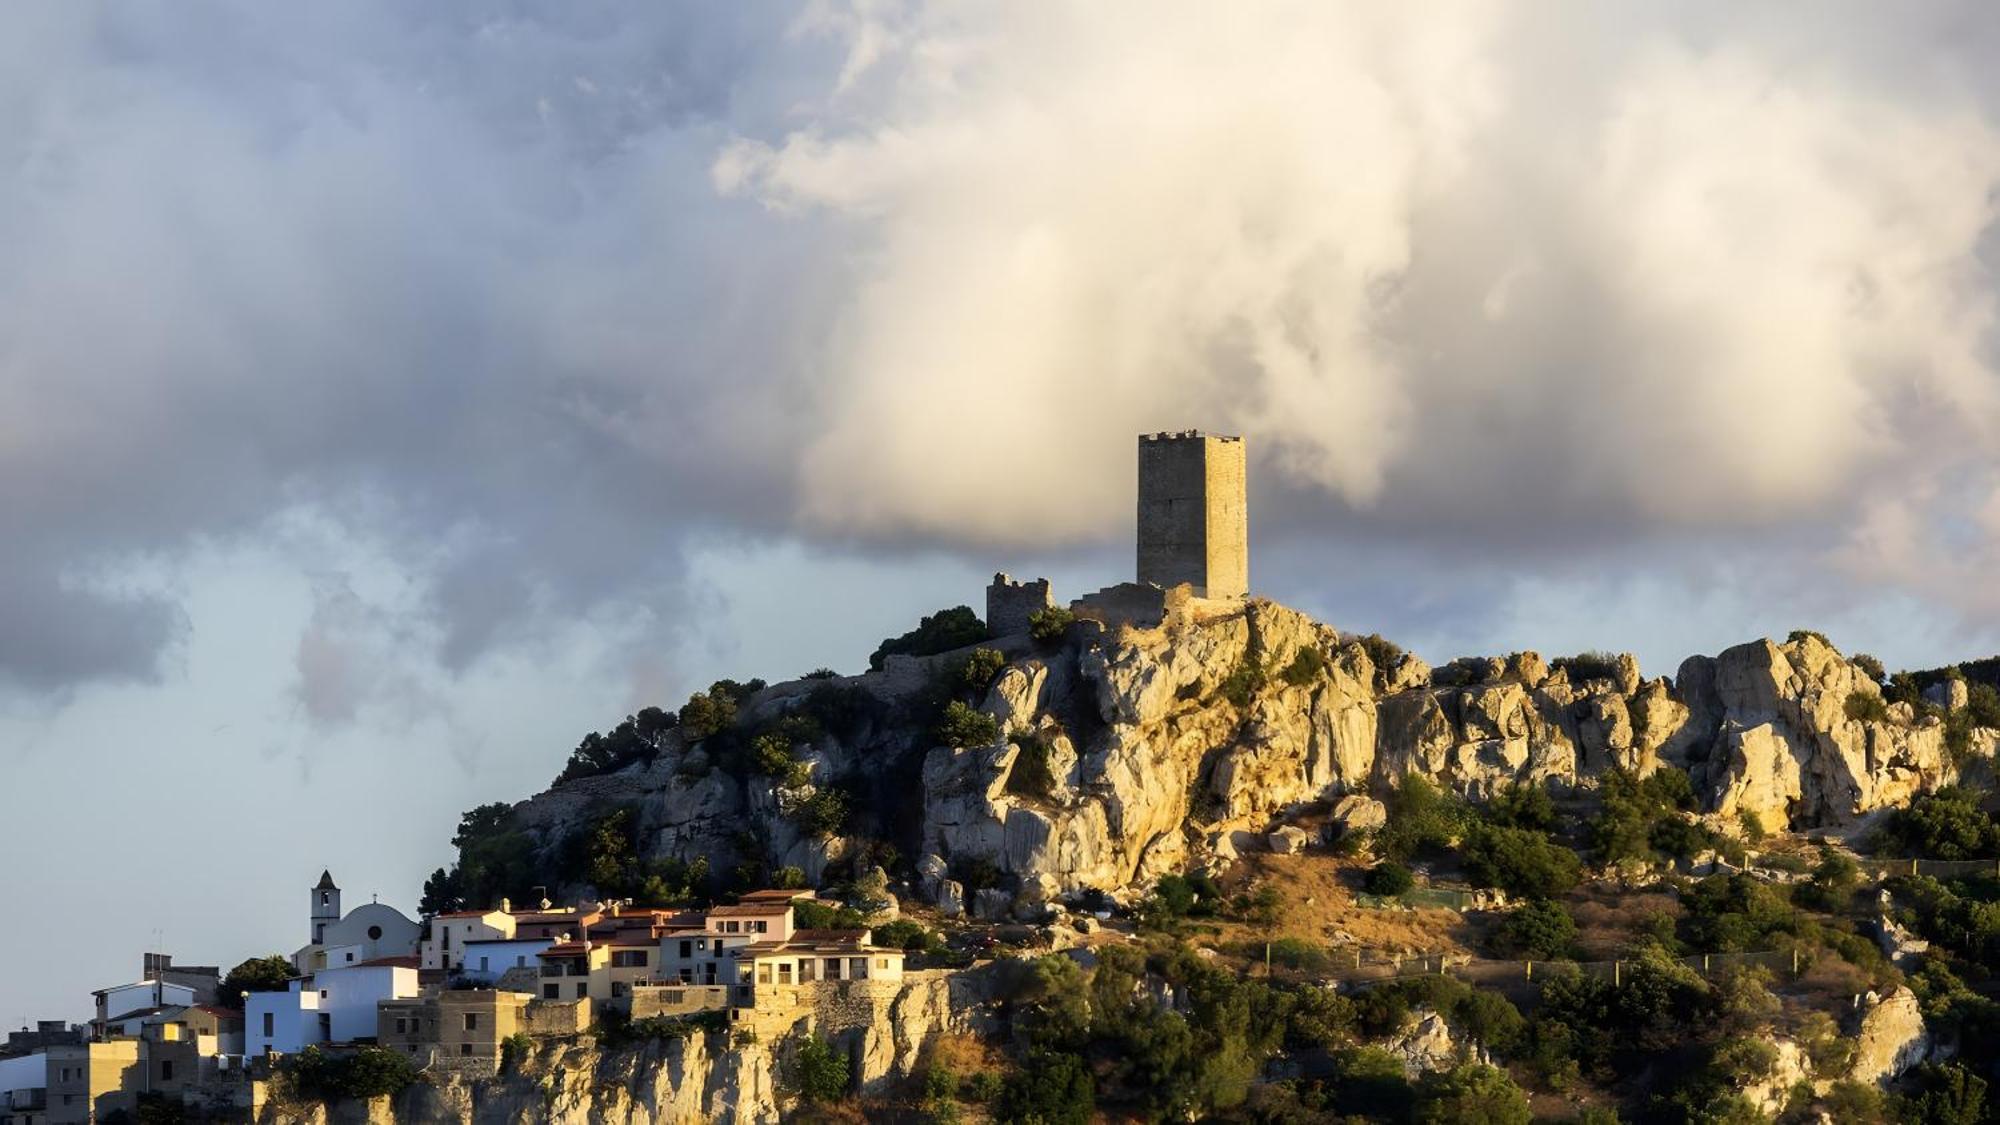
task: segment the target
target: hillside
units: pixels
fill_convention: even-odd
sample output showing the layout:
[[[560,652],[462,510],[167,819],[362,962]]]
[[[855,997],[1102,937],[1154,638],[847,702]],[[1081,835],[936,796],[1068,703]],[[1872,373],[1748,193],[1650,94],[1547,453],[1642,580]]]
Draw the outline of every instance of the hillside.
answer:
[[[864,1010],[836,998],[757,1030],[660,1023],[637,1043],[615,1025],[541,1043],[493,1080],[438,1079],[403,1091],[399,1119],[1069,1121],[1195,1119],[1242,1121],[1983,1121],[1996,1059],[1975,1047],[2000,1026],[2000,823],[1989,810],[2000,714],[1988,686],[1943,671],[1894,676],[1807,630],[1686,659],[1671,678],[1646,679],[1630,656],[1466,658],[1435,669],[1379,637],[1348,635],[1269,601],[1173,601],[1151,615],[1084,601],[996,638],[966,609],[941,612],[879,650],[868,673],[775,684],[718,682],[673,713],[650,709],[580,743],[551,789],[516,805],[473,809],[459,826],[457,864],[426,886],[426,910],[533,895],[700,904],[766,885],[816,887],[843,919],[911,950],[911,982]],[[815,1092],[808,1055],[836,1068]]]

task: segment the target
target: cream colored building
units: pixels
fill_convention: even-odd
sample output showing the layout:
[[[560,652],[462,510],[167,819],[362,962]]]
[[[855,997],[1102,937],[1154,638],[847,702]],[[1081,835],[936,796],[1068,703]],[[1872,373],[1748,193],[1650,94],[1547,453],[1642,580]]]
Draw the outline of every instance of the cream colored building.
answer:
[[[423,998],[387,1001],[379,1005],[377,1041],[382,1046],[404,1054],[423,1065],[446,1062],[488,1071],[498,1069],[503,1041],[528,1027],[524,1012],[533,999],[527,994],[489,989],[447,989]]]

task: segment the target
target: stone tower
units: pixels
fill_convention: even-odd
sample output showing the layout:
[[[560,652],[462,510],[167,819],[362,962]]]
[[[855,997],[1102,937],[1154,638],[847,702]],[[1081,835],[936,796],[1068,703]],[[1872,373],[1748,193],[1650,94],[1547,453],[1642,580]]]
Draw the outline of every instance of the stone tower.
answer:
[[[1244,442],[1240,437],[1187,431],[1140,436],[1137,520],[1137,581],[1164,587],[1190,583],[1198,596],[1213,598],[1243,597],[1248,591],[1246,476]]]
[[[312,944],[322,944],[325,928],[341,918],[341,892],[331,879],[330,872],[323,870],[322,876],[311,892],[311,906],[310,915]]]

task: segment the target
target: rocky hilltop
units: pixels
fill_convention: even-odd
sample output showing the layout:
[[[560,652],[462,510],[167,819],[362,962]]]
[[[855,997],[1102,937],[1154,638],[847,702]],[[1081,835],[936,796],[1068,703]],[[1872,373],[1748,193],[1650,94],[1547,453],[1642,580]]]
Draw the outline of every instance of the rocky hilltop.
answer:
[[[948,912],[1030,916],[1045,903],[1096,891],[1118,898],[1168,872],[1224,862],[1308,810],[1366,823],[1382,813],[1372,798],[1412,773],[1471,798],[1520,782],[1585,793],[1614,768],[1644,775],[1666,764],[1686,770],[1710,823],[1720,831],[1855,830],[1878,812],[1956,778],[1944,720],[1883,699],[1881,683],[1814,633],[1754,642],[1685,661],[1672,678],[1644,679],[1633,657],[1547,661],[1533,652],[1433,667],[1377,638],[1349,635],[1269,600],[1184,601],[1152,621],[1079,618],[1036,639],[1023,632],[928,656],[891,656],[863,676],[802,679],[749,693],[728,722],[664,730],[648,757],[607,773],[569,780],[516,807],[511,820],[546,849],[557,848],[606,808],[629,808],[649,858],[797,869],[814,884],[890,853],[904,858],[924,892]],[[1978,730],[1979,753],[1991,753],[1992,732]]]

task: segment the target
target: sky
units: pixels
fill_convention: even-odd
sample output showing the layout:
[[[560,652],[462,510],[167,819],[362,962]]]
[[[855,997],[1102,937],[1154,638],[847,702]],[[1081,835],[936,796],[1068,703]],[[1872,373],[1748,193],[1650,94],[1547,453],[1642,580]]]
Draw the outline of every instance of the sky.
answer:
[[[412,909],[462,810],[544,787],[580,736],[717,679],[861,668],[873,644],[941,606],[979,603],[992,572],[1051,576],[1066,597],[1130,577],[1136,433],[1202,427],[1249,440],[1253,589],[1345,629],[1388,634],[1436,662],[1475,652],[1632,650],[1649,674],[1671,674],[1683,656],[1805,626],[1901,667],[2000,653],[2000,286],[2000,10],[1987,3],[1097,3],[424,3],[131,2],[22,5],[0,39],[0,893],[0,1023],[85,1015],[91,989],[135,978],[143,950],[219,965],[304,944],[307,888],[329,867],[349,897]]]

